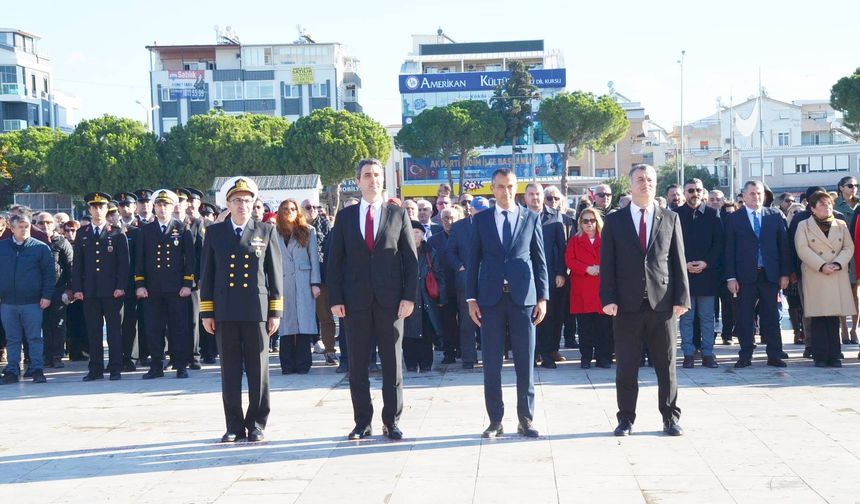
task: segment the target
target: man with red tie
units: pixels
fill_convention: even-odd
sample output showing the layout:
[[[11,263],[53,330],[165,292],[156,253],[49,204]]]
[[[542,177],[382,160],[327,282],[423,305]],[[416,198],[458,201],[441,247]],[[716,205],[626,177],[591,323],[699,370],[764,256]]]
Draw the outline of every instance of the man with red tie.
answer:
[[[418,262],[409,219],[404,209],[383,200],[384,170],[379,160],[361,160],[356,167],[357,184],[362,194],[361,203],[339,210],[332,233],[327,260],[327,282],[329,290],[329,301],[333,315],[344,319],[349,351],[350,389],[353,404],[355,427],[348,435],[348,439],[359,439],[372,435],[373,408],[370,393],[368,365],[375,338],[382,366],[383,434],[393,440],[402,439],[402,433],[397,424],[402,412],[402,345],[403,321],[413,310],[418,288]]]

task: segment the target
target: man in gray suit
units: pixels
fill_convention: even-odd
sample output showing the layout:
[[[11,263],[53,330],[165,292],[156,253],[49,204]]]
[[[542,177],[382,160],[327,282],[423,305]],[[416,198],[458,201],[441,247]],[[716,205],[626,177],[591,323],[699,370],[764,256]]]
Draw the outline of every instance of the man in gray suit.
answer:
[[[675,319],[689,310],[690,298],[681,226],[678,214],[655,205],[656,175],[653,166],[641,164],[633,167],[629,173],[632,200],[628,208],[607,215],[601,238],[600,277],[600,297],[604,312],[613,317],[617,366],[616,370],[617,418],[619,423],[614,432],[616,436],[627,436],[632,432],[638,395],[638,371],[643,342],[647,344],[658,382],[658,405],[663,418],[663,430],[667,435],[680,436],[683,432],[678,422],[680,410],[677,406],[677,387],[675,371]]]

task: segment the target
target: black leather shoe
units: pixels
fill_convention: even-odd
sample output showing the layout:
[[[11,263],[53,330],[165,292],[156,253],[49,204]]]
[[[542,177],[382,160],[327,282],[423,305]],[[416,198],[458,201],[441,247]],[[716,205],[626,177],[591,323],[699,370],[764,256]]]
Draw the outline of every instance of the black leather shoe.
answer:
[[[749,367],[751,366],[751,360],[749,359],[741,358],[735,363],[734,368],[739,369]]]
[[[551,359],[543,359],[542,364],[541,362],[540,367],[547,369],[557,369],[557,365],[555,361]]]
[[[109,376],[109,380],[112,381],[116,381],[121,380],[121,373],[118,371],[112,371]]]
[[[590,369],[591,367],[591,366],[590,362],[582,362],[581,361],[580,366],[582,369]]]
[[[262,430],[258,428],[252,428],[248,433],[248,442],[259,442],[264,440],[264,434]]]
[[[372,429],[370,425],[362,427],[357,425],[348,435],[348,440],[356,440],[363,439],[372,435]]]
[[[136,371],[136,367],[133,361],[129,360],[123,364],[122,371],[125,372],[132,372]]]
[[[482,438],[495,438],[504,434],[504,430],[501,422],[492,422],[485,430],[482,434]]]
[[[200,362],[198,361],[193,361],[190,365],[189,363],[188,369],[195,370],[200,370],[201,368]]]
[[[46,383],[46,378],[43,372],[41,369],[39,370],[34,371],[33,376],[33,383]],[[840,366],[841,368],[841,364],[840,362]]]
[[[341,360],[340,364],[338,366],[335,371],[337,374],[341,374],[348,373],[349,369],[349,367],[346,361],[345,360]]]
[[[607,369],[611,369],[612,367],[612,362],[613,361],[610,360],[606,361],[598,361],[595,365],[599,368]]]
[[[842,363],[840,359],[833,359],[828,362],[829,366],[832,367],[840,368],[842,367]]]
[[[242,439],[246,439],[246,435],[244,430],[240,431],[242,432],[236,433],[228,431],[222,436],[221,441],[223,443],[232,443]]]
[[[182,379],[190,377],[186,368],[183,367],[176,370],[176,378]]]
[[[403,433],[396,424],[389,426],[383,425],[383,434],[391,440],[401,440],[403,437]]]
[[[685,368],[689,369],[694,367],[694,356],[685,356],[683,362],[682,367]]]
[[[804,350],[803,357],[806,358],[813,358],[813,354],[811,348],[807,348]]]
[[[817,361],[814,363],[814,367],[819,368],[824,368],[828,367],[828,363],[824,361]]]
[[[767,361],[767,365],[769,366],[782,368],[787,367],[787,364],[781,359],[768,359]]]
[[[89,373],[83,377],[83,381],[86,382],[97,380],[100,380],[104,378],[104,375],[100,373]]]
[[[462,368],[466,370],[470,370],[474,369],[474,363],[468,362],[463,362],[462,364]]]
[[[531,438],[537,438],[540,436],[538,430],[534,428],[531,422],[526,420],[519,423],[517,431],[519,435]]]
[[[670,436],[679,436],[683,435],[683,430],[676,420],[672,419],[668,420],[664,420],[663,432]]]
[[[714,356],[704,356],[702,359],[702,366],[708,368],[715,368],[719,367],[719,366]]]
[[[216,363],[216,359],[212,357],[208,358],[206,358],[202,359],[202,363],[205,364],[209,365],[214,364]]]
[[[632,432],[632,424],[628,419],[624,419],[619,422],[618,426],[614,429],[614,435],[620,437],[625,436],[629,436]]]
[[[151,379],[160,378],[164,376],[164,374],[163,370],[161,370],[149,369],[142,377],[142,379],[147,380]]]
[[[784,359],[788,359],[789,357],[789,356],[785,351],[781,352],[781,358]]]
[[[138,365],[142,366],[149,366],[151,363],[151,359],[148,357],[143,357],[145,358],[138,359]]]
[[[455,363],[456,361],[455,357],[451,356],[445,356],[441,362],[441,364],[446,365]]]

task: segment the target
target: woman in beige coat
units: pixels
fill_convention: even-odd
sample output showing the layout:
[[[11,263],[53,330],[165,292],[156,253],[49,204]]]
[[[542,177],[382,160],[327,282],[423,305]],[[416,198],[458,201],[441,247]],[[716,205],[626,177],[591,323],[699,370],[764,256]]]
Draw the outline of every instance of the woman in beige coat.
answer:
[[[804,297],[804,315],[811,318],[812,351],[816,367],[841,367],[839,329],[839,316],[853,315],[854,309],[848,272],[848,265],[853,256],[854,244],[845,223],[833,216],[833,199],[827,192],[819,191],[812,194],[809,199],[809,206],[812,216],[798,225],[795,241],[797,253],[802,264],[802,286]]]

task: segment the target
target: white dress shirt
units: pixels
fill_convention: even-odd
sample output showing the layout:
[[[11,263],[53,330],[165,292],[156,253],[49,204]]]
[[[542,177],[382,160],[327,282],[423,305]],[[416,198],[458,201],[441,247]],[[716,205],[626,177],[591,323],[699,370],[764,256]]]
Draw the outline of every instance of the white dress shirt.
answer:
[[[649,243],[653,226],[653,221],[655,213],[655,204],[653,201],[649,206],[645,208],[645,217],[646,231],[645,235],[646,239],[646,250]],[[629,205],[631,216],[633,220],[634,227],[638,237],[641,216],[640,207],[631,201]]]
[[[507,217],[511,228],[512,237],[514,235],[519,211],[519,205],[514,204],[508,209],[503,209],[499,206],[495,204],[495,222],[500,240],[500,242],[504,243],[503,234],[503,227],[505,216],[501,213],[505,211],[509,212]]]
[[[247,220],[244,225],[240,225],[236,224],[232,219],[230,220],[234,236],[236,234],[236,230],[237,228],[241,229],[243,234],[246,225],[247,227]]]
[[[753,214],[758,214],[759,226],[761,226],[762,222],[762,212],[761,207],[755,210],[745,207],[750,224],[754,232],[755,230],[755,226],[753,216]]]
[[[378,234],[381,217],[382,200],[381,199],[375,203],[371,204],[362,198],[360,203],[359,214],[359,227],[362,238],[365,238],[365,224],[368,208],[372,208],[373,214],[373,235],[375,239]]]

